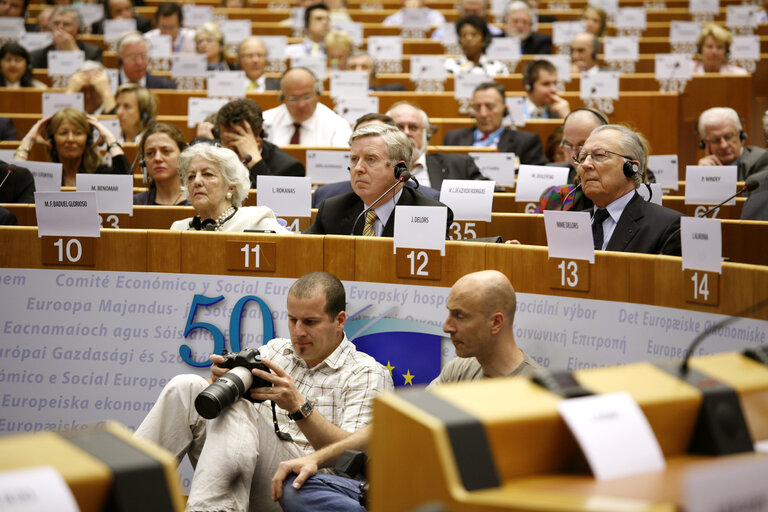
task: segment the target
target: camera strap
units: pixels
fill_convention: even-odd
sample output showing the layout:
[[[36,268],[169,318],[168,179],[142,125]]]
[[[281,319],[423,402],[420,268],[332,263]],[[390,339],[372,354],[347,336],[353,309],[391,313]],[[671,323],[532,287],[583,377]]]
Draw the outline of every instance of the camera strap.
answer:
[[[280,440],[292,442],[293,440],[292,436],[288,433],[280,431],[276,415],[276,407],[274,401],[269,401],[271,402],[272,416],[274,428],[277,436]]]

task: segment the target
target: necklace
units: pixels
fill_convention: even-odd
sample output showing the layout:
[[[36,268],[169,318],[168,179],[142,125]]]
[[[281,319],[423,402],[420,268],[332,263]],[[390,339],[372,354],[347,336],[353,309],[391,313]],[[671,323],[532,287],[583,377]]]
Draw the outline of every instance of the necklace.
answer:
[[[232,217],[237,212],[237,208],[233,206],[226,210],[216,219],[215,226],[215,231],[220,231],[222,225]]]

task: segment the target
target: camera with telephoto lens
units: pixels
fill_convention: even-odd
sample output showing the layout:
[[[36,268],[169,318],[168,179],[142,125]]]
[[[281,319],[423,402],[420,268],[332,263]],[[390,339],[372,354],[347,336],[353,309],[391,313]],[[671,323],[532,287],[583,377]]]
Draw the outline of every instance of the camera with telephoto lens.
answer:
[[[195,400],[195,407],[197,411],[203,418],[210,419],[216,418],[222,410],[235,402],[238,398],[243,397],[252,402],[258,403],[264,401],[251,398],[248,392],[251,388],[271,387],[272,383],[264,379],[256,377],[252,374],[252,369],[259,369],[270,373],[269,368],[262,363],[259,351],[252,348],[247,348],[237,353],[224,351],[222,355],[226,360],[217,366],[230,369],[215,382],[199,393]]]

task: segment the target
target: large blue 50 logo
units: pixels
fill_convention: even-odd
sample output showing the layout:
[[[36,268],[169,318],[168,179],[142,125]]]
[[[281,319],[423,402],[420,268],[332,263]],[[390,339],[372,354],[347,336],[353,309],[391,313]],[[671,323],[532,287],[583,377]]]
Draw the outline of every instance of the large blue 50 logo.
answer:
[[[272,316],[268,306],[261,298],[252,295],[248,295],[241,298],[235,305],[230,318],[230,344],[232,352],[239,352],[241,348],[241,326],[243,310],[248,302],[253,301],[259,304],[263,321],[263,340],[269,340],[274,338],[274,328]],[[188,316],[184,333],[186,339],[191,332],[197,329],[207,330],[212,335],[214,343],[213,353],[221,354],[225,348],[225,340],[224,335],[219,328],[212,324],[205,322],[193,322],[198,306],[211,306],[223,300],[225,296],[210,297],[200,294],[196,294],[193,299]],[[192,349],[184,343],[179,349],[180,355],[185,363],[195,367],[207,367],[211,365],[211,361],[195,361],[192,357]]]

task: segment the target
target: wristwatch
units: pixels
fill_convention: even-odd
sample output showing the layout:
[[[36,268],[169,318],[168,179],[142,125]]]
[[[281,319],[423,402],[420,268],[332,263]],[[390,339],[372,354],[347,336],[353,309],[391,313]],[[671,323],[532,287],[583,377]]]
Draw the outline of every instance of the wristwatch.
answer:
[[[290,419],[295,421],[302,420],[306,418],[313,412],[315,405],[312,401],[306,400],[300,407],[297,411],[288,415]]]

